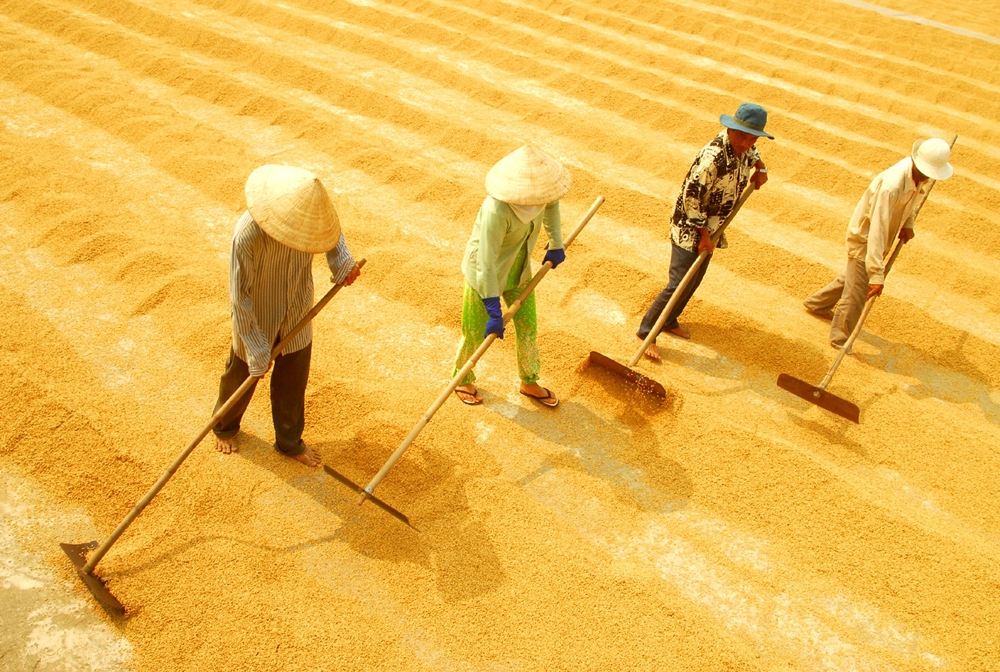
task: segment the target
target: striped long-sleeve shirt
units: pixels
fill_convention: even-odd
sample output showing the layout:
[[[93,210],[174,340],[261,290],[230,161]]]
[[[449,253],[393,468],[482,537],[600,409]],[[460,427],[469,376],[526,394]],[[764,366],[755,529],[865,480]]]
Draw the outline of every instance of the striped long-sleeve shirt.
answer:
[[[314,288],[311,267],[314,255],[292,249],[266,234],[247,211],[238,219],[231,246],[230,283],[233,347],[235,354],[248,363],[251,376],[262,376],[268,365],[272,348],[279,336],[289,333],[313,306]],[[355,263],[341,234],[338,245],[326,254],[334,283],[339,283],[350,273]],[[285,354],[297,351],[312,343],[312,329],[309,323],[284,349]]]

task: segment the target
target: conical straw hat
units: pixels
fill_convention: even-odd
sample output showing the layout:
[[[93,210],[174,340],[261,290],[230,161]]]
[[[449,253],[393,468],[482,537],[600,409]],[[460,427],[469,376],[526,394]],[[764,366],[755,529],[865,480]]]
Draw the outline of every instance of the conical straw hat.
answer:
[[[288,166],[268,164],[255,169],[248,178],[245,188],[247,207],[252,217],[267,234],[281,243],[296,250],[309,253],[322,253],[331,250],[338,244],[341,230],[338,216],[323,185],[315,174],[307,170]]]
[[[485,184],[488,194],[496,199],[507,203],[529,206],[546,205],[562,198],[570,189],[572,182],[571,174],[559,161],[532,147],[525,145],[504,157],[493,166],[487,174]]]

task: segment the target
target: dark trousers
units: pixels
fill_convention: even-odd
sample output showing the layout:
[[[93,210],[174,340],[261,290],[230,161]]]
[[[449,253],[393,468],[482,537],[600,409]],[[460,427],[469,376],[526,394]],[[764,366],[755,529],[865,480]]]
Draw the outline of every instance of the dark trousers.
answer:
[[[698,251],[692,252],[676,245],[672,245],[672,250],[668,285],[656,298],[642,320],[637,336],[644,340],[653,328],[661,313],[673,295],[684,276],[698,258]],[[676,304],[664,325],[663,329],[673,329],[679,327],[678,318],[683,311],[704,277],[712,255],[708,255],[693,277]]]
[[[278,355],[274,362],[270,382],[270,397],[275,436],[275,448],[289,456],[300,455],[306,450],[301,438],[304,427],[304,401],[311,356],[311,343],[304,348],[292,353]],[[215,410],[219,409],[249,376],[248,364],[236,355],[231,348],[225,371],[220,380],[219,395]],[[218,438],[229,438],[238,434],[242,417],[250,402],[256,387],[256,381],[243,396],[212,429]]]

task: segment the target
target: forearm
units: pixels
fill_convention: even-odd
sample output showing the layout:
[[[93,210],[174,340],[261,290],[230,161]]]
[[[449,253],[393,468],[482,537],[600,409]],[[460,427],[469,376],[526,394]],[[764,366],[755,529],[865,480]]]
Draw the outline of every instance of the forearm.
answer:
[[[355,265],[355,261],[348,248],[343,233],[342,233],[336,247],[326,253],[326,257],[328,265],[331,271],[331,279],[334,284],[338,284],[342,282],[353,269]]]
[[[254,317],[252,309],[252,301],[247,297],[243,297],[232,304],[232,314],[236,332],[243,343],[246,352],[248,367],[252,376],[262,376],[270,362],[271,348],[267,338]]]
[[[564,248],[561,230],[561,217],[559,201],[548,204],[543,212],[543,225],[549,238],[547,248],[551,250]]]

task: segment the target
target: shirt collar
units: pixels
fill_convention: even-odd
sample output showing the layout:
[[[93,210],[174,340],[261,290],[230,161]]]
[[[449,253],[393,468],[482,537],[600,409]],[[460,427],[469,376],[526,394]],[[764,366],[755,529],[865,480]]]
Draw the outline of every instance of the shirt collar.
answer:
[[[729,140],[728,133],[725,129],[720,134],[722,146],[728,163],[734,164],[738,162],[739,158],[736,154],[734,149]]]

